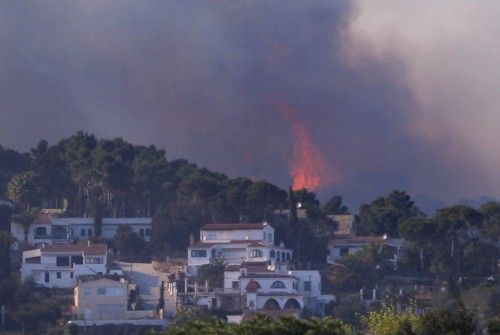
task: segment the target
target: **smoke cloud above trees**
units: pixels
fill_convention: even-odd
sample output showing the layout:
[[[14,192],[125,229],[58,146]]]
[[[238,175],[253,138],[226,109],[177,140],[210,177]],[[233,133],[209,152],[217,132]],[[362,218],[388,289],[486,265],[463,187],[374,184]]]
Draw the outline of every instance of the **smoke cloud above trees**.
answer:
[[[500,196],[500,185],[494,173],[500,165],[497,141],[500,126],[498,122],[497,67],[491,64],[500,51],[495,42],[500,26],[493,17],[496,2],[467,4],[461,1],[445,10],[437,3],[398,5],[393,1],[374,4],[367,1],[286,1],[266,2],[244,1],[161,1],[141,2],[131,1],[6,2],[0,6],[0,143],[5,147],[26,151],[42,138],[54,143],[80,129],[101,137],[121,136],[132,143],[156,145],[165,149],[169,159],[182,157],[233,176],[239,175],[266,179],[283,187],[292,184],[292,170],[297,131],[276,109],[274,102],[277,98],[292,109],[327,166],[334,171],[330,181],[318,189],[319,195],[342,194],[348,203],[354,206],[394,189],[405,189],[416,198],[418,204],[439,206],[465,198],[477,198],[484,195]]]

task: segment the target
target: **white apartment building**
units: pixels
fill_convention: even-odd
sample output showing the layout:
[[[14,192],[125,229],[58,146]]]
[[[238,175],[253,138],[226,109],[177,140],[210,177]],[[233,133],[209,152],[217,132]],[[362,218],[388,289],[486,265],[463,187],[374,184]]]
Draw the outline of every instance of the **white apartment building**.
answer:
[[[28,230],[25,236],[25,229],[22,224],[15,222],[11,222],[11,234],[19,241],[23,241],[26,239],[30,245],[38,246],[43,244],[58,243],[69,243],[76,240],[83,240],[91,238],[96,234],[95,229],[94,218],[59,218],[53,217],[48,214],[40,214]],[[152,225],[152,218],[142,217],[138,218],[102,218],[101,238],[112,239],[120,226],[130,226],[132,230],[147,241],[150,240]]]
[[[102,275],[107,273],[107,258],[108,252],[106,244],[57,244],[47,245],[37,249],[24,251],[22,255],[21,276],[23,281],[32,278],[37,285],[48,287],[67,288],[71,288],[75,287],[78,277],[85,275]]]
[[[203,226],[200,232],[200,240],[192,245],[188,249],[188,274],[196,275],[196,267],[206,264],[209,264],[211,259],[222,259],[227,265],[239,265],[243,262],[248,261],[269,261],[277,265],[287,264],[292,258],[292,250],[285,248],[283,244],[275,245],[275,241],[274,228],[265,222],[262,223],[217,224],[210,224]]]
[[[247,262],[239,266],[227,266],[224,276],[224,291],[227,293],[237,293],[243,296],[244,308],[247,312],[251,312],[285,310],[295,310],[302,311],[305,307],[316,314],[320,314],[324,313],[324,307],[335,298],[331,295],[323,295],[321,292],[321,277],[318,270],[288,270],[278,269],[269,262]]]

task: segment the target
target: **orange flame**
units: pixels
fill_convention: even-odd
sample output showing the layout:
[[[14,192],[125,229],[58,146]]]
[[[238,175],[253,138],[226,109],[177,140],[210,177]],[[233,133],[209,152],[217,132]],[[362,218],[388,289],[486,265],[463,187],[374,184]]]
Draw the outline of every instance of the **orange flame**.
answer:
[[[297,115],[296,111],[284,102],[279,102],[274,104],[277,111],[291,126],[293,135],[293,150],[292,159],[290,162],[291,175],[293,179],[292,190],[298,190],[304,188],[314,191],[318,189],[329,185],[334,182],[339,181],[339,175],[335,172],[331,166],[327,164],[320,150],[312,140],[306,125]]]

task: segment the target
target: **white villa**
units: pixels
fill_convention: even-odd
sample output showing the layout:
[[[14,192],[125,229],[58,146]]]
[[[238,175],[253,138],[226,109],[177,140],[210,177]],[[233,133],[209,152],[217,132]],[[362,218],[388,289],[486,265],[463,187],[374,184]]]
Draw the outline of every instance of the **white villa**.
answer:
[[[292,250],[284,247],[282,243],[279,246],[275,245],[275,241],[274,228],[265,222],[261,223],[219,224],[208,224],[202,227],[200,234],[200,241],[191,245],[188,249],[188,274],[196,275],[196,267],[206,264],[209,264],[211,259],[223,259],[226,264],[231,265],[239,265],[243,262],[250,261],[269,261],[274,265],[286,265],[292,258]]]
[[[18,241],[24,241],[27,237],[27,242],[32,245],[38,246],[43,244],[60,243],[69,243],[77,239],[82,240],[95,236],[95,231],[94,218],[59,218],[53,217],[49,214],[41,214],[29,228],[27,236],[26,237],[24,227],[19,223],[11,222],[11,233]],[[103,218],[101,236],[106,239],[112,239],[120,226],[129,226],[141,237],[149,242],[151,234],[152,218],[142,217],[139,218]]]
[[[247,262],[239,266],[228,266],[225,271],[224,276],[224,290],[228,292],[235,292],[243,297],[244,305],[244,309],[249,312],[254,312],[274,310],[298,310],[299,312],[305,308],[320,314],[324,313],[324,306],[335,299],[332,295],[323,295],[321,292],[321,277],[318,270],[295,270],[277,269],[268,262]]]
[[[274,244],[275,239],[274,228],[265,222],[263,223],[211,224],[203,226],[200,232],[200,241],[190,246],[188,250],[188,258],[187,275],[192,278],[196,276],[198,267],[209,263],[211,259],[222,259],[226,265],[224,273],[224,287],[211,290],[208,286],[201,287],[196,284],[188,285],[188,277],[181,298],[182,303],[204,305],[210,308],[223,308],[229,310],[242,311],[247,315],[261,311],[291,315],[300,315],[305,308],[314,314],[323,315],[325,305],[334,300],[333,295],[322,295],[321,290],[321,277],[318,270],[289,270],[289,264],[292,259],[292,250],[284,247],[283,242],[278,246]]]
[[[85,275],[102,275],[107,273],[107,258],[108,252],[106,244],[88,244],[57,244],[47,245],[37,249],[24,251],[22,255],[21,276],[23,281],[29,278],[33,279],[36,284],[47,287],[67,288],[71,288],[75,287],[78,277]]]

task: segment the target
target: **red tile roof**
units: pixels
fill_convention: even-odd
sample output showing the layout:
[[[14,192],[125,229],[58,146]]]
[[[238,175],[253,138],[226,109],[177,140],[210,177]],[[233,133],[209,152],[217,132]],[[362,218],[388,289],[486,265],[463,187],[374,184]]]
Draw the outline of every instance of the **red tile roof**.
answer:
[[[89,244],[91,245],[83,244],[55,244],[47,245],[41,248],[42,252],[60,252],[62,253],[67,252],[71,253],[76,252],[82,252],[86,255],[105,255],[107,252],[107,245],[103,243],[97,244]]]
[[[225,224],[208,224],[203,226],[201,230],[253,230],[262,229],[267,225],[263,223],[227,223]]]
[[[256,281],[252,279],[251,279],[246,286],[246,288],[245,288],[247,292],[257,292],[257,290],[261,288],[261,285]]]

